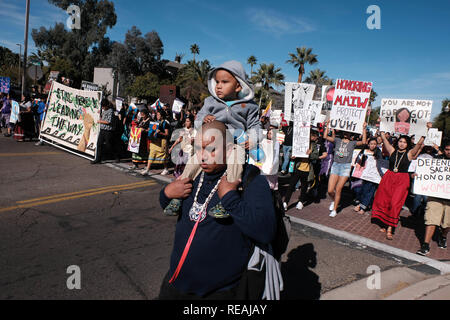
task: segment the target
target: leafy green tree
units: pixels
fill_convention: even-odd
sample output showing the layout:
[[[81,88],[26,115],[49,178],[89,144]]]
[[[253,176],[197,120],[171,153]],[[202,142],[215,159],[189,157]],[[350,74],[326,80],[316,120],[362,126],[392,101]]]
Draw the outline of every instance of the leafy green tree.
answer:
[[[185,67],[181,69],[177,77],[175,82],[181,88],[180,92],[183,97],[192,104],[198,104],[202,102],[209,94],[207,82],[208,80],[208,75],[212,68],[209,61],[205,60],[197,62],[190,60]]]
[[[190,48],[192,55],[193,53],[193,60],[195,63],[195,57],[200,54],[200,50],[198,45],[197,44],[193,44],[193,46],[192,44]]]
[[[19,54],[14,53],[9,49],[5,47],[0,46],[0,75],[6,77],[10,77],[12,85],[18,86],[20,82],[19,71]]]
[[[312,53],[312,49],[310,48],[303,47],[299,48],[296,48],[296,53],[289,53],[290,59],[285,62],[291,64],[296,68],[298,69],[299,74],[298,79],[298,83],[301,83],[302,81],[303,74],[305,73],[305,64],[309,64],[312,65],[318,62],[317,57],[317,55]]]
[[[253,76],[253,67],[257,62],[257,58],[253,55],[252,55],[248,58],[247,62],[251,67],[251,76]]]
[[[127,94],[133,97],[136,97],[140,99],[146,99],[150,101],[155,100],[159,97],[160,86],[160,82],[157,76],[150,72],[142,76],[137,76],[133,84],[127,89]]]
[[[55,65],[58,61],[61,65],[61,60],[65,61],[65,70],[59,70],[63,76],[70,78],[74,81],[74,86],[80,86],[82,80],[89,80],[93,78],[93,67],[97,66],[106,56],[111,48],[111,43],[105,36],[109,28],[111,28],[116,24],[117,18],[113,1],[103,0],[99,1],[95,0],[49,0],[50,3],[64,10],[65,10],[71,5],[76,5],[80,7],[81,13],[81,29],[66,30],[64,23],[58,23],[48,29],[44,27],[32,30],[32,37],[37,47],[41,52],[45,60],[53,70],[57,70]]]
[[[441,112],[435,119],[433,123],[433,127],[438,129],[443,132],[443,138],[445,138],[449,139],[448,135],[450,132],[450,99],[448,98],[447,98],[442,101],[442,105]]]
[[[266,104],[265,102],[271,98],[270,90],[272,86],[280,86],[284,85],[284,76],[281,72],[281,68],[276,68],[273,63],[269,64],[261,64],[259,68],[255,74],[252,78],[252,83],[261,85],[256,89],[256,93],[255,93],[257,100],[259,97],[259,107],[262,103]]]
[[[320,100],[321,98],[322,90],[322,86],[327,85],[333,85],[334,80],[327,77],[329,76],[326,76],[326,71],[323,71],[319,69],[313,69],[315,70],[311,70],[308,76],[305,80],[305,84],[306,83],[317,85],[316,86],[315,92],[313,98],[315,100]]]

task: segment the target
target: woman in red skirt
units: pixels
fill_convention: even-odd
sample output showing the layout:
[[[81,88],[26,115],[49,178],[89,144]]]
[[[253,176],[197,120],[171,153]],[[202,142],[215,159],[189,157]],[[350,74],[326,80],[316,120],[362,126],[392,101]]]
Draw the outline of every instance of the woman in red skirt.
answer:
[[[393,239],[392,233],[392,229],[397,227],[400,213],[407,197],[410,186],[410,177],[408,171],[410,163],[418,152],[426,137],[421,137],[413,149],[410,137],[406,136],[400,136],[394,148],[386,138],[384,131],[380,134],[383,140],[384,146],[389,153],[389,169],[384,175],[376,193],[372,209],[372,219],[381,224],[380,232],[386,232],[386,237],[389,241]]]

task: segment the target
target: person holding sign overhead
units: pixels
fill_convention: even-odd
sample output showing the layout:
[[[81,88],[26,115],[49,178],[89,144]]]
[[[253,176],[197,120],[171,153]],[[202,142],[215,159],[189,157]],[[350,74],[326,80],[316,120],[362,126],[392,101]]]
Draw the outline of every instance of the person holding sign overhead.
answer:
[[[326,140],[335,144],[334,153],[334,162],[331,169],[328,187],[328,193],[332,200],[329,210],[331,210],[330,217],[336,217],[338,208],[340,203],[342,190],[345,184],[350,177],[353,152],[356,146],[361,146],[366,144],[366,140],[367,130],[366,132],[367,123],[364,123],[363,128],[362,141],[351,141],[351,133],[343,131],[340,137],[336,137],[335,130],[332,129],[331,136],[328,136],[330,124],[330,119],[327,123],[326,128],[324,133],[324,137]]]
[[[425,214],[425,222],[426,228],[424,241],[421,245],[421,247],[416,253],[420,255],[425,256],[430,252],[430,243],[437,226],[440,227],[441,231],[438,238],[438,247],[442,249],[447,249],[447,235],[450,229],[450,199],[434,198],[429,197]],[[447,140],[444,144],[443,154],[435,157],[438,159],[450,160],[450,140]]]
[[[386,232],[386,239],[393,240],[392,230],[397,227],[399,220],[399,216],[409,191],[410,185],[410,176],[408,170],[411,162],[420,150],[422,144],[424,143],[425,137],[421,137],[417,144],[413,147],[409,136],[403,135],[399,138],[394,146],[386,138],[385,132],[381,132],[383,143],[389,155],[389,169],[383,176],[375,196],[372,211],[372,219],[380,224],[381,222],[381,232]],[[429,129],[432,123],[427,123]]]

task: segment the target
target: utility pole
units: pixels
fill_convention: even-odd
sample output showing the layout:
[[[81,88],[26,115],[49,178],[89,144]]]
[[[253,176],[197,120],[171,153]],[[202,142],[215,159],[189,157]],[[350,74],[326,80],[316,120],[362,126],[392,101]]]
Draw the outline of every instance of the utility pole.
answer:
[[[24,59],[22,77],[22,88],[21,93],[23,97],[24,93],[26,85],[26,72],[27,60],[28,40],[29,21],[30,1],[31,0],[26,0],[26,13],[25,32],[24,51]]]
[[[21,61],[22,57],[21,59],[22,53],[22,46],[21,44],[17,44],[15,45],[19,46],[19,73],[18,80],[20,87],[22,87],[21,84],[21,79],[22,75],[21,70]]]

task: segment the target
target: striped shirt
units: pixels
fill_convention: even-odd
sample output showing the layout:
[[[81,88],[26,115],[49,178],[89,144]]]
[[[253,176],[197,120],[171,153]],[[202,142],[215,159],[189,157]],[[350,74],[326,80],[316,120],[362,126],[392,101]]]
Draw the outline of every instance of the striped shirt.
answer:
[[[100,124],[100,129],[103,130],[111,131],[113,130],[112,123],[113,110],[112,108],[102,112],[101,116],[101,120],[110,123],[109,125],[104,124]]]

